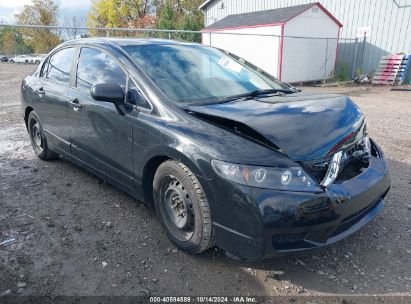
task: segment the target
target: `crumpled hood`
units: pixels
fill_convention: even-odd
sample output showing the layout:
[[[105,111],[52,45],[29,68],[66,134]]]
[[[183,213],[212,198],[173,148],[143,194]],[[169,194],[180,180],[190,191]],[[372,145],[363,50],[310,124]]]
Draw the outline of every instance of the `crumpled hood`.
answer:
[[[320,159],[328,155],[343,144],[346,140],[358,137],[364,121],[363,115],[355,104],[346,96],[332,94],[294,93],[296,94],[276,96],[246,100],[239,100],[218,104],[188,106],[187,110],[204,115],[210,118],[215,117],[223,118],[242,123],[259,133],[272,143],[280,148],[293,160],[303,161]]]

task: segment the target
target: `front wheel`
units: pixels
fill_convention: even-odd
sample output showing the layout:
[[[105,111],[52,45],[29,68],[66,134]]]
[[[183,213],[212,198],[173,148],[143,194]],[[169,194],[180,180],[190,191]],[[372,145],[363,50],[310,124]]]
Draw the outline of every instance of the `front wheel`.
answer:
[[[165,162],[159,166],[154,177],[153,184],[153,198],[156,211],[165,230],[168,236],[175,245],[182,250],[188,253],[193,254],[199,253],[208,249],[213,245],[212,230],[212,223],[210,210],[207,198],[199,182],[194,174],[183,164],[176,161],[171,160]]]
[[[57,154],[49,149],[47,145],[47,140],[44,133],[39,119],[37,115],[34,111],[31,111],[28,117],[28,129],[31,141],[32,146],[35,153],[40,159],[45,160],[49,160],[57,158],[58,156]]]

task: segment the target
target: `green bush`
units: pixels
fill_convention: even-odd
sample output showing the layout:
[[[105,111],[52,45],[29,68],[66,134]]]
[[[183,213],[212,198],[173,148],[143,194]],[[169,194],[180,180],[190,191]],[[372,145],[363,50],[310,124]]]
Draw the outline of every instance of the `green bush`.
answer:
[[[359,76],[363,74],[364,74],[363,71],[362,67],[359,67],[355,68],[355,76]]]
[[[348,65],[344,62],[340,62],[342,63],[339,63],[336,70],[337,70],[335,77],[335,80],[338,81],[345,81],[349,79],[348,74]]]

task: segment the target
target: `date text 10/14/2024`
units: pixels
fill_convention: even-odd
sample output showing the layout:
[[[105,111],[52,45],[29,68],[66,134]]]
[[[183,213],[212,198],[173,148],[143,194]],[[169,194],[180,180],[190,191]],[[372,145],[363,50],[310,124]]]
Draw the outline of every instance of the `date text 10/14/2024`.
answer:
[[[257,303],[258,301],[256,297],[244,296],[229,296],[231,297],[223,296],[180,296],[182,297],[174,296],[151,296],[149,299],[150,303]]]

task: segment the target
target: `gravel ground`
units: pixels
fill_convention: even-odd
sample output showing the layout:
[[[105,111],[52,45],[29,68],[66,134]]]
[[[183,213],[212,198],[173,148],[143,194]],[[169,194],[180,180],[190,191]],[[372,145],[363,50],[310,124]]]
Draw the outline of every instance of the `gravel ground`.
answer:
[[[318,250],[284,256],[260,262],[246,263],[228,259],[222,251],[213,249],[196,256],[190,256],[179,251],[167,240],[152,209],[140,203],[96,177],[64,160],[45,162],[35,158],[23,123],[19,100],[19,87],[22,77],[33,70],[34,66],[24,65],[0,64],[0,242],[15,238],[11,243],[0,245],[0,294],[41,295],[140,295],[149,293],[155,295],[277,295],[369,294],[411,295],[411,201],[411,92],[391,92],[388,87],[376,88],[367,87],[343,88],[303,88],[307,91],[344,92],[349,93],[366,115],[370,134],[384,149],[392,173],[392,188],[386,199],[386,207],[376,219],[357,233],[334,245]]]

